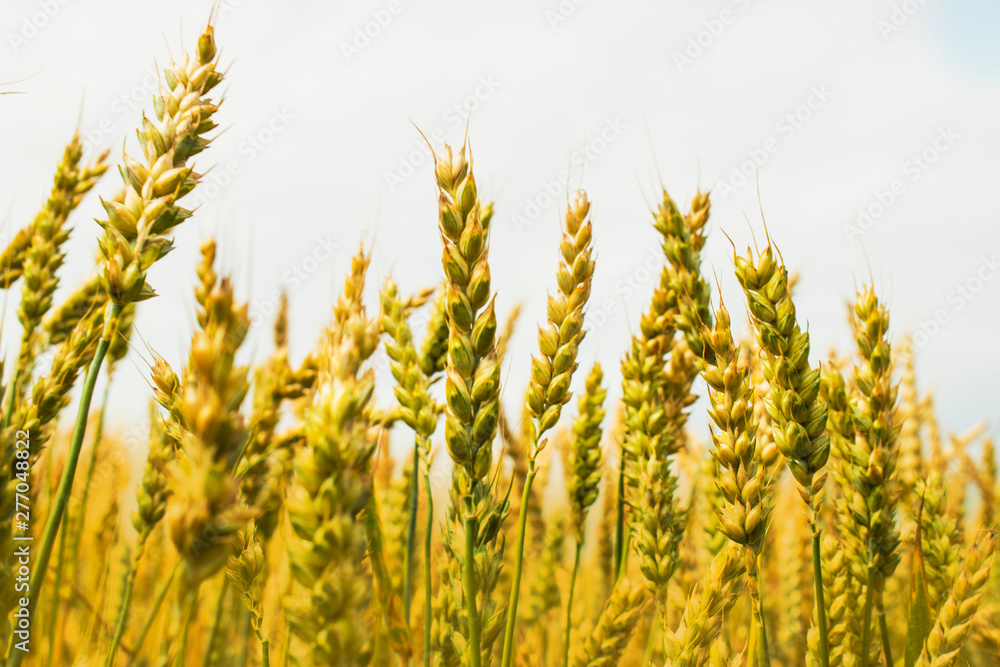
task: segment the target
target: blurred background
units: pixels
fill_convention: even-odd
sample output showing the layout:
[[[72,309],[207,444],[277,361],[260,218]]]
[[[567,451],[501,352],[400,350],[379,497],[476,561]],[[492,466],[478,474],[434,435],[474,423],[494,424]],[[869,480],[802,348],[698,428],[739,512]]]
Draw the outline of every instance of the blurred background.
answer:
[[[30,220],[50,190],[53,167],[77,126],[90,153],[135,151],[135,127],[147,112],[168,56],[191,48],[214,5],[223,63],[229,65],[219,138],[195,161],[204,183],[182,203],[200,208],[176,235],[177,250],[149,275],[160,296],[140,307],[136,331],[178,370],[186,358],[193,317],[194,268],[200,239],[217,236],[224,269],[232,273],[254,316],[247,360],[262,361],[270,351],[270,327],[281,289],[290,294],[293,362],[315,346],[360,240],[373,248],[369,310],[377,311],[377,288],[390,272],[405,293],[436,284],[441,273],[432,161],[415,125],[438,147],[462,142],[467,120],[480,193],[496,201],[490,260],[501,319],[518,302],[525,308],[508,356],[506,402],[515,416],[556,268],[560,220],[568,192],[583,185],[593,202],[597,263],[581,366],[600,359],[616,397],[619,363],[663,263],[649,208],[660,200],[660,182],[684,209],[698,187],[712,191],[710,234],[703,260],[742,332],[743,297],[732,274],[732,241],[739,252],[764,235],[762,216],[790,271],[800,273],[795,302],[812,335],[814,360],[853,349],[846,305],[869,275],[891,306],[893,333],[914,335],[919,390],[933,388],[944,431],[962,432],[981,419],[996,434],[1000,371],[997,331],[1000,320],[1000,123],[1000,2],[993,0],[855,0],[833,3],[751,0],[676,1],[516,0],[503,3],[383,0],[344,3],[250,0],[139,2],[120,0],[5,0],[0,25],[0,83],[0,131],[0,232],[4,241]],[[136,349],[117,375],[110,402],[113,424],[135,428],[148,416],[147,349],[135,336]],[[76,214],[60,296],[93,270],[100,204],[94,193]],[[14,308],[4,308],[4,354],[16,355]],[[107,198],[119,188],[119,175],[112,169],[95,190]],[[699,403],[690,424],[704,433],[707,421]]]

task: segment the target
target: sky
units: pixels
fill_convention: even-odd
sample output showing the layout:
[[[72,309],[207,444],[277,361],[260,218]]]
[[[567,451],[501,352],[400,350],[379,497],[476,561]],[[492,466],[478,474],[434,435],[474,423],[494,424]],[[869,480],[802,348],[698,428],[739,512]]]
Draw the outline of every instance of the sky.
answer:
[[[248,0],[145,2],[118,0],[5,0],[0,22],[0,79],[13,94],[0,96],[0,233],[5,241],[31,218],[50,190],[53,167],[77,125],[92,156],[101,150],[136,152],[135,129],[157,88],[157,76],[170,56],[191,48],[216,3],[216,36],[227,72],[218,139],[195,162],[204,182],[187,200],[198,212],[176,232],[176,249],[148,277],[160,296],[139,308],[136,349],[118,373],[111,391],[111,423],[133,429],[148,415],[147,346],[181,368],[194,322],[194,271],[201,239],[217,237],[223,271],[231,273],[254,318],[246,360],[262,362],[270,352],[270,320],[281,289],[291,298],[293,360],[314,347],[360,241],[373,248],[368,305],[376,312],[378,285],[391,273],[405,294],[437,283],[441,274],[432,163],[418,127],[436,146],[461,143],[467,124],[480,194],[496,201],[490,255],[500,317],[522,302],[521,323],[509,350],[505,398],[516,415],[548,290],[554,290],[560,220],[568,191],[583,186],[592,201],[597,263],[580,366],[600,360],[616,397],[619,363],[663,263],[649,210],[660,199],[660,183],[685,208],[698,187],[712,191],[710,232],[703,259],[717,304],[720,290],[739,331],[746,328],[742,295],[732,273],[732,252],[764,238],[763,218],[790,271],[801,275],[795,294],[799,317],[812,334],[814,363],[831,350],[853,351],[846,309],[857,285],[870,281],[891,306],[892,334],[916,337],[918,387],[933,390],[944,429],[961,433],[980,420],[996,435],[1000,366],[995,337],[1000,321],[1000,200],[996,195],[1000,148],[1000,2],[984,0],[797,2],[777,0],[706,1],[512,0],[505,3],[384,0],[344,3]],[[59,296],[94,270],[100,195],[111,196],[121,184],[112,169],[71,219],[73,230]],[[5,305],[4,353],[17,354],[13,297]],[[384,357],[378,361],[382,399],[391,400]],[[706,432],[702,402],[690,424]]]

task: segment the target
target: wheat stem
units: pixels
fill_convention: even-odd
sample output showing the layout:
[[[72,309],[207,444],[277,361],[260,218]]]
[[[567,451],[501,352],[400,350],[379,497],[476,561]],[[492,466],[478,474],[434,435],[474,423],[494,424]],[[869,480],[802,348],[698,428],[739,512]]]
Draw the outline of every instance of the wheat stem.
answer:
[[[614,556],[614,567],[613,571],[616,584],[621,578],[624,570],[626,550],[625,545],[625,520],[624,503],[626,479],[626,459],[624,450],[622,447],[619,452],[619,466],[616,511],[616,532]]]
[[[770,663],[760,584],[760,579],[756,551],[747,545],[744,549],[744,559],[749,581],[748,587],[751,599],[753,622],[754,649],[752,653],[755,657],[757,667],[769,667]]]
[[[875,584],[875,577],[876,569],[871,560],[872,556],[869,550],[869,563],[867,567],[866,593],[863,617],[863,630],[861,648],[861,667],[868,667],[870,660],[871,632],[872,613]]]
[[[409,626],[412,591],[412,574],[419,499],[419,485],[415,474],[420,462],[419,435],[415,442],[413,452],[413,466],[414,474],[411,480],[411,497],[406,544],[404,556],[403,589],[404,619]]]
[[[138,544],[137,542],[135,555],[131,560],[129,572],[125,575],[125,587],[122,593],[121,601],[115,627],[115,633],[105,661],[105,667],[112,667],[126,627],[129,607],[131,603],[134,582],[137,572],[137,568],[145,549],[145,538],[141,535]]]
[[[218,599],[216,603],[213,621],[209,634],[206,651],[203,660],[203,667],[210,667],[214,651],[218,640],[225,603],[226,596],[228,592],[229,582],[229,578],[224,576],[220,589]]]
[[[73,481],[80,456],[87,425],[87,420],[95,385],[114,330],[113,326],[100,339],[86,377],[64,469],[60,479],[54,505],[46,521],[29,583],[28,611],[29,615],[33,614],[39,595],[62,519],[71,493]],[[120,314],[122,309],[121,304],[111,303],[106,320],[114,322]],[[19,667],[27,652],[22,651],[14,651],[10,658],[10,667]]]
[[[583,543],[578,540],[575,546],[574,555],[574,562],[569,587],[566,606],[566,625],[564,635],[564,656],[563,663],[564,667],[569,667],[569,660],[571,633],[572,612],[575,584],[577,578],[580,562]]]
[[[187,593],[187,603],[181,627],[181,634],[176,653],[173,660],[168,661],[181,667],[186,664],[187,645],[191,623],[195,613],[200,586],[200,582],[195,584],[192,590]]]
[[[109,374],[105,387],[92,444],[92,450],[88,462],[88,466],[81,495],[79,517],[76,522],[75,528],[68,533],[73,537],[71,553],[76,560],[79,553],[80,540],[82,536],[91,481],[96,464],[99,447],[103,434],[106,411],[108,403],[111,378]],[[62,573],[57,569],[57,575]]]
[[[890,637],[881,595],[879,595],[876,603],[879,620],[881,638],[886,667],[893,667],[894,664],[890,644]]]
[[[519,592],[519,586],[523,569],[523,556],[527,525],[527,520],[531,486],[536,475],[535,460],[529,460],[529,469],[525,479],[518,519],[518,535],[515,553],[515,567],[511,583],[510,599],[508,605],[501,667],[511,667],[514,649],[514,633],[516,621]]]
[[[814,510],[812,524],[812,548],[815,596],[815,605],[820,645],[820,657],[822,667],[830,667],[830,656],[828,626],[824,594],[821,549],[821,537],[818,512]]]
[[[134,570],[126,576],[125,583],[125,588],[122,595],[122,599],[115,627],[115,633],[105,661],[105,667],[112,667],[125,629],[128,610],[132,595],[135,576]]]
[[[53,587],[49,612],[48,624],[46,630],[48,634],[48,651],[47,655],[48,665],[52,666],[55,647],[55,630],[59,613],[59,604],[60,600],[59,587],[61,579],[61,574],[65,563],[66,547],[66,531],[62,531],[60,535],[59,548],[57,553],[56,572],[53,582]]]
[[[55,581],[61,582],[65,563],[67,540],[72,539],[73,547],[70,551],[73,556],[75,564],[83,528],[89,491],[89,484],[96,462],[99,444],[103,431],[104,418],[108,400],[110,381],[109,377],[109,383],[105,388],[93,442],[80,503],[79,519],[75,522],[67,513],[65,530],[62,530],[59,536],[60,541],[56,564]],[[49,624],[47,630],[49,634],[49,660],[51,665],[52,656],[54,648],[55,628],[59,612],[58,602],[59,596],[57,591],[53,596],[52,603],[49,613]],[[71,526],[70,522],[76,525]]]
[[[470,667],[481,667],[481,622],[476,601],[477,591],[475,571],[475,562],[476,538],[478,534],[478,520],[474,512],[474,502],[471,496],[466,496],[465,539],[465,555],[463,567],[463,581],[465,593],[469,633],[467,651]],[[518,564],[517,575],[521,574]]]
[[[129,663],[130,667],[135,662],[143,643],[149,632],[153,624],[175,578],[183,563],[183,560],[179,560],[172,569],[167,579],[155,597],[152,608],[149,610],[146,621],[134,643],[132,658]]]
[[[425,468],[423,476],[427,496],[426,519],[424,542],[424,642],[423,651],[424,667],[431,667],[431,629],[433,617],[432,602],[432,578],[431,565],[432,533],[434,521],[432,489],[428,470]]]

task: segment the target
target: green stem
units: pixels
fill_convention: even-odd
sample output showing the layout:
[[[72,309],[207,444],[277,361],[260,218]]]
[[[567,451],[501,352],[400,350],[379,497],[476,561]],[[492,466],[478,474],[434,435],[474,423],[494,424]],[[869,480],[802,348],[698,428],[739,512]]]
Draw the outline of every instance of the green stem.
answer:
[[[426,491],[426,524],[424,540],[424,587],[425,591],[424,608],[424,645],[423,649],[424,667],[431,667],[431,639],[432,613],[432,583],[431,560],[433,522],[434,522],[432,489],[429,475],[429,471],[425,470],[423,475]]]
[[[96,464],[98,450],[103,431],[104,418],[109,396],[110,380],[110,375],[104,392],[89,459],[80,504],[79,516],[75,521],[68,511],[64,519],[65,527],[59,534],[59,546],[56,564],[56,582],[62,581],[67,551],[67,540],[72,540],[72,545],[68,553],[73,554],[74,570],[78,562],[79,546],[85,518],[87,501],[91,477]],[[49,655],[50,665],[54,642],[56,622],[59,614],[58,603],[59,598],[58,593],[53,597],[53,602],[50,612],[48,632],[49,636]],[[131,587],[131,581],[127,581],[127,586]],[[115,641],[115,648],[119,644]]]
[[[414,445],[412,461],[413,465],[411,479],[410,509],[407,534],[406,549],[404,555],[403,592],[404,616],[407,626],[409,626],[412,594],[412,574],[419,499],[419,485],[417,481],[416,473],[419,462],[420,441],[419,436]]]
[[[615,582],[622,577],[625,551],[625,535],[624,506],[626,461],[624,448],[620,448],[620,458],[617,497],[616,520],[616,533],[614,557],[614,572]]]
[[[68,531],[73,539],[70,554],[79,554],[79,548],[83,530],[89,493],[93,472],[95,468],[99,450],[99,446],[103,433],[105,416],[109,398],[109,391],[111,383],[111,376],[109,371],[96,426],[90,455],[88,461],[88,467],[84,479],[84,484],[81,495],[79,516],[72,531]],[[78,558],[73,562],[78,564]]]
[[[157,594],[152,607],[148,613],[146,621],[134,643],[132,658],[129,665],[133,664],[140,653],[141,648],[158,614],[160,608],[165,599],[173,581],[184,561],[178,561],[172,570],[167,580]]]
[[[657,613],[660,621],[659,626],[660,642],[660,646],[663,656],[669,655],[668,650],[667,641],[669,630],[669,622],[666,603],[665,602],[659,606]],[[654,624],[651,628],[651,635],[654,634],[656,627]]]
[[[820,648],[821,667],[829,667],[829,647],[828,628],[824,594],[821,551],[821,531],[819,521],[818,512],[814,509],[811,525],[813,535],[812,540],[812,549],[814,576],[815,600]]]
[[[577,578],[580,562],[582,547],[582,540],[578,539],[575,546],[574,555],[574,563],[569,586],[567,598],[566,615],[566,625],[564,633],[564,648],[563,663],[564,667],[568,667],[571,636],[571,628],[572,608],[576,578]]]
[[[53,583],[52,596],[47,630],[48,634],[48,665],[52,666],[55,647],[55,630],[59,613],[59,607],[60,597],[59,590],[62,579],[61,578],[66,552],[66,530],[60,534],[59,549],[58,547],[56,566],[56,577]]]
[[[881,591],[879,591],[877,597],[876,603],[879,620],[881,638],[886,667],[893,667],[894,663],[890,645],[890,637],[884,610]]]
[[[126,578],[115,628],[115,633],[105,661],[105,667],[112,667],[127,624],[127,619],[133,591],[133,586],[139,562],[143,554],[146,540],[141,536],[136,546],[136,553],[131,562],[130,570]]]
[[[655,649],[656,639],[656,630],[659,624],[658,620],[661,615],[660,605],[657,605],[653,612],[654,616],[650,623],[649,629],[642,659],[642,665],[653,665],[652,660]]]
[[[466,506],[465,527],[465,551],[463,575],[469,631],[468,644],[468,659],[470,667],[481,667],[481,620],[478,613],[475,567],[475,552],[478,533],[478,519],[474,512],[473,498],[466,495],[465,502]]]
[[[514,633],[516,621],[520,582],[523,568],[523,556],[527,525],[527,517],[531,486],[536,473],[534,459],[529,459],[529,471],[526,476],[519,513],[518,534],[515,556],[515,567],[511,584],[510,598],[508,605],[503,652],[501,667],[511,667],[514,649]]]
[[[751,599],[754,631],[756,636],[755,642],[756,667],[769,667],[770,661],[766,631],[766,627],[763,614],[763,606],[756,552],[748,545],[746,552],[747,571],[750,582],[749,586]]]
[[[861,647],[861,667],[869,667],[870,660],[871,630],[873,599],[875,576],[875,569],[871,564],[871,555],[869,555],[869,561],[867,574],[866,593],[865,604],[863,618],[863,633]]]
[[[199,586],[196,584],[192,590],[188,593],[188,603],[185,610],[177,652],[172,663],[178,665],[178,667],[184,667],[186,660],[188,638],[190,625],[195,613],[199,591]]]
[[[225,599],[228,592],[229,580],[228,576],[223,578],[216,607],[214,619],[209,634],[207,649],[203,659],[203,667],[209,667],[212,663],[212,656],[218,639],[221,622],[225,604]]]
[[[615,583],[621,580],[625,573],[627,566],[627,556],[630,545],[630,540],[631,536],[626,525],[623,540],[623,545],[625,557],[623,557],[615,574]]]
[[[261,639],[262,661],[262,667],[269,667],[269,642],[265,639]]]
[[[34,617],[34,612],[46,573],[59,528],[68,502],[87,427],[87,420],[97,378],[110,344],[110,338],[114,332],[113,324],[110,333],[106,332],[100,339],[86,377],[64,469],[59,484],[54,506],[46,520],[40,545],[33,565],[33,569],[29,583],[29,592],[27,609],[29,617]],[[26,651],[12,651],[9,667],[19,667],[25,656]],[[122,305],[113,304],[105,318],[106,322],[115,322],[120,314]]]

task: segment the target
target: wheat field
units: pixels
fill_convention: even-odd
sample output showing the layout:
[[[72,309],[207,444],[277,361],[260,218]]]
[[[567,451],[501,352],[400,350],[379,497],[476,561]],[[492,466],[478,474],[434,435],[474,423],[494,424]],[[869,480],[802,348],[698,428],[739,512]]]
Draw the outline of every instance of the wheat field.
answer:
[[[232,276],[219,275],[216,241],[202,242],[194,298],[198,312],[185,366],[176,369],[132,332],[136,309],[156,308],[157,262],[173,249],[172,231],[198,212],[183,206],[209,166],[225,73],[211,25],[168,66],[138,134],[141,154],[123,154],[114,172],[109,154],[87,155],[75,135],[58,162],[50,196],[2,252],[0,275],[19,322],[14,360],[2,371],[1,645],[6,667],[80,665],[423,665],[460,666],[747,665],[1000,665],[1000,569],[993,566],[1000,498],[995,447],[980,424],[960,435],[940,433],[932,391],[918,391],[912,340],[891,327],[886,295],[862,280],[849,311],[855,346],[825,353],[811,349],[808,327],[795,311],[794,286],[777,239],[760,226],[756,248],[734,249],[729,267],[703,267],[701,253],[712,229],[710,192],[679,205],[663,188],[651,210],[649,237],[662,250],[662,272],[621,353],[621,400],[609,400],[604,368],[588,360],[586,315],[602,240],[594,237],[590,201],[583,190],[567,193],[560,245],[552,248],[546,321],[521,322],[515,304],[498,303],[489,265],[517,260],[489,252],[494,203],[479,196],[470,144],[432,146],[434,161],[423,176],[428,196],[437,197],[441,276],[437,285],[398,285],[387,276],[375,301],[364,298],[372,247],[360,244],[320,339],[302,361],[292,362],[287,344],[294,321],[284,298],[272,321],[274,353],[251,365],[241,363],[251,319]],[[110,382],[131,349],[143,355],[149,388],[149,429],[123,432],[107,421],[108,393],[94,396],[99,376]],[[81,232],[101,235],[93,274],[60,303],[55,300],[71,219]],[[538,330],[530,365],[505,363],[514,327]],[[392,401],[375,387],[374,359],[382,353],[390,360]],[[101,196],[99,228],[72,215],[82,199]],[[731,270],[743,292],[719,294],[712,272]],[[145,462],[139,478],[130,475],[129,454],[138,442]],[[527,384],[519,412],[508,414],[510,391]],[[394,461],[389,435],[413,444]],[[751,335],[734,337],[732,320],[746,317]],[[135,495],[135,512],[121,508],[121,494]],[[692,423],[709,424],[710,439],[698,438]],[[437,264],[437,257],[402,257],[398,261]]]

